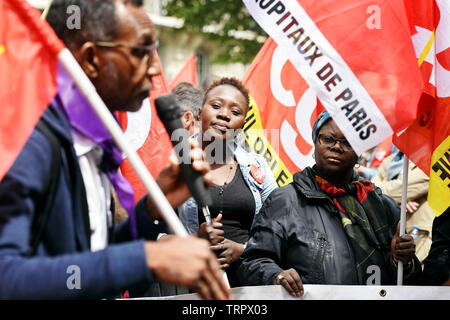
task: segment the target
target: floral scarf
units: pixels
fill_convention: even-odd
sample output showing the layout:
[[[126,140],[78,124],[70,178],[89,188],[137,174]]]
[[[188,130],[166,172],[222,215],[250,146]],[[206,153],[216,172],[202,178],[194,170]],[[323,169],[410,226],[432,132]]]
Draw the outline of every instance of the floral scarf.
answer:
[[[368,180],[360,181],[353,181],[341,188],[335,186],[320,176],[316,175],[315,179],[319,186],[332,200],[337,207],[338,214],[351,245],[355,259],[360,284],[365,284],[368,277],[368,267],[372,265],[377,265],[383,270],[385,263],[385,257],[384,252],[389,252],[390,248],[390,244],[389,223],[385,211],[386,210],[380,197],[374,190],[374,186]]]

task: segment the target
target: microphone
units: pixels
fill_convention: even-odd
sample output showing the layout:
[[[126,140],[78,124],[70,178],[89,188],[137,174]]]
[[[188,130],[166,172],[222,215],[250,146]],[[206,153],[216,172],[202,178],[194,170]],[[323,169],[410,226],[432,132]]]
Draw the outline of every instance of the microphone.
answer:
[[[183,113],[177,103],[173,94],[169,93],[161,96],[155,99],[155,104],[158,115],[168,132],[180,163],[180,167],[191,194],[202,209],[206,221],[209,225],[212,223],[208,207],[212,205],[212,198],[200,172],[194,170],[190,163],[191,160],[189,154],[191,148],[188,139],[188,134],[183,125],[181,119]]]
[[[188,134],[181,121],[182,112],[175,99],[174,95],[170,93],[161,96],[155,99],[155,104],[158,115],[168,132],[180,163],[181,169],[189,189],[194,198],[202,209],[205,220],[208,225],[212,224],[209,208],[212,204],[212,198],[206,186],[202,176],[199,172],[194,170],[190,164],[190,160],[189,151],[191,150],[188,138]],[[223,271],[223,278],[228,288],[230,288],[229,282],[226,273]],[[174,141],[178,135],[179,137],[179,142],[175,144]]]

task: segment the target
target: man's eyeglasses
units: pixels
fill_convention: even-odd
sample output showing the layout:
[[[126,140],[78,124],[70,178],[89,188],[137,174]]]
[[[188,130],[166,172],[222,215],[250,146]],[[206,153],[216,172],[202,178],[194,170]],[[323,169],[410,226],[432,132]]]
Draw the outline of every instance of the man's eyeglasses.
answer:
[[[109,48],[116,48],[121,47],[130,48],[132,54],[141,59],[145,57],[146,56],[148,56],[150,60],[155,56],[155,52],[159,47],[159,42],[157,39],[153,44],[149,45],[132,45],[123,43],[111,42],[100,41],[95,43],[97,46]]]
[[[352,147],[346,139],[337,139],[331,136],[325,135],[320,134],[318,137],[320,144],[324,145],[328,147],[333,147],[338,141],[340,144],[340,145],[344,151],[353,151]]]

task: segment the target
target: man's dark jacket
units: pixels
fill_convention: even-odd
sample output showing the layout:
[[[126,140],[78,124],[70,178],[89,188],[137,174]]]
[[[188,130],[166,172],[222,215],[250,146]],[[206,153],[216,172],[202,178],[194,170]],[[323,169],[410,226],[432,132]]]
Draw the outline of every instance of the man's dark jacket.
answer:
[[[0,260],[0,299],[58,299],[81,298],[102,298],[115,296],[136,285],[147,284],[154,278],[147,267],[143,240],[131,242],[129,219],[114,227],[111,238],[118,244],[112,244],[105,249],[95,252],[89,250],[89,233],[81,207],[81,197],[86,196],[78,192],[79,188],[74,187],[73,174],[69,174],[67,161],[62,162],[57,191],[53,207],[50,212],[43,239],[34,257],[23,256],[28,248],[30,233],[30,226],[38,202],[48,197],[45,188],[45,182],[50,173],[52,163],[51,154],[51,147],[46,137],[39,131],[35,129],[15,162],[0,184],[1,195],[0,200]],[[162,222],[157,227],[148,216],[142,199],[136,207],[138,231],[141,238],[154,239],[159,232],[166,229]],[[50,107],[43,116],[47,122],[62,138],[72,144],[71,131],[66,117],[54,107]],[[69,156],[78,167],[76,154],[73,147]]]

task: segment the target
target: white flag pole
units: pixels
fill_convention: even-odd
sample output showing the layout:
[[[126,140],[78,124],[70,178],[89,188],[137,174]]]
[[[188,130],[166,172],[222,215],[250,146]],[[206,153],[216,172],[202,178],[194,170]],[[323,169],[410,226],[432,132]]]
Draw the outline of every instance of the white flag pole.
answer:
[[[98,94],[94,86],[84,72],[70,51],[66,48],[59,53],[58,59],[72,78],[83,95],[88,101],[118,146],[124,153],[145,186],[152,201],[158,211],[167,223],[173,233],[183,237],[187,237],[188,233],[165,196],[147,169],[142,161],[126,140],[122,130]]]
[[[408,183],[409,165],[409,161],[408,157],[404,154],[403,161],[403,166],[402,189],[402,199],[401,206],[400,221],[400,225],[399,236],[405,235],[406,223],[406,209],[407,197]],[[403,281],[403,263],[400,261],[398,261],[397,285],[402,287]]]
[[[47,5],[41,15],[41,20],[46,20],[46,18],[50,9],[52,5],[54,0],[49,0]]]

